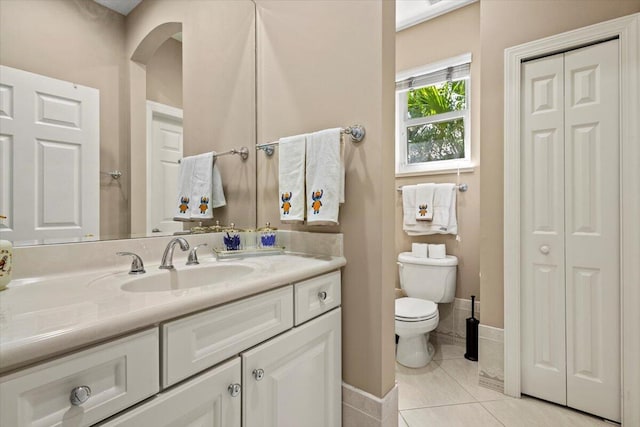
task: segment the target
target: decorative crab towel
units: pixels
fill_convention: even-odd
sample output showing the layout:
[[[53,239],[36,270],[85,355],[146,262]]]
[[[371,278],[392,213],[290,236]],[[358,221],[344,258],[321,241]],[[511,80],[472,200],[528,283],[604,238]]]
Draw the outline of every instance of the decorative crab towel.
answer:
[[[207,153],[183,158],[181,162],[178,186],[178,205],[174,220],[190,220],[209,219],[213,218],[213,209],[226,205],[220,174],[215,163],[215,152]]]
[[[306,178],[307,200],[307,224],[312,225],[333,225],[338,224],[339,204],[344,202],[344,170],[341,146],[341,128],[334,128],[312,133],[308,139],[306,149]]]
[[[282,138],[279,141],[279,194],[280,218],[283,223],[300,223],[304,221],[305,217],[305,178],[306,134]]]

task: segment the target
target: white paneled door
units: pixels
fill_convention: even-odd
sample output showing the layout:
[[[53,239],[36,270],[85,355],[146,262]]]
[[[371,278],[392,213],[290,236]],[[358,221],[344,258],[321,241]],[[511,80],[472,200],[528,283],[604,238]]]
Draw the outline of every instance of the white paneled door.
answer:
[[[522,392],[619,422],[621,385],[620,374],[620,173],[618,40],[613,40],[522,64],[522,135],[521,182],[522,188],[521,227],[522,249],[521,306],[522,320]]]
[[[94,237],[99,235],[99,92],[95,89],[0,65],[0,213],[8,217],[4,225],[0,225],[0,237],[15,241],[55,241],[59,239]]]
[[[182,222],[172,221],[177,208],[179,163],[183,156],[183,110],[158,103],[147,101],[148,152],[147,207],[147,233],[154,233],[171,234],[176,231],[183,231]]]

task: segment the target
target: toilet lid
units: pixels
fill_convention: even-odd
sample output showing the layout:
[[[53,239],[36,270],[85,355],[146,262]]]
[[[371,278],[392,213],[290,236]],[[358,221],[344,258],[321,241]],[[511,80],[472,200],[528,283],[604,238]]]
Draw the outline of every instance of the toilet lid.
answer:
[[[414,321],[414,322],[431,319],[438,314],[437,306],[434,302],[416,298],[407,297],[403,298],[395,299],[395,318],[399,320],[408,321]]]

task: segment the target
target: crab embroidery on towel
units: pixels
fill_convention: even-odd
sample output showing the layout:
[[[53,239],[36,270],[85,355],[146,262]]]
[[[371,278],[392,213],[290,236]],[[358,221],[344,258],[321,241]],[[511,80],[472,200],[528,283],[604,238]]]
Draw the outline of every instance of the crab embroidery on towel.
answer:
[[[189,198],[184,196],[182,196],[180,200],[181,202],[181,204],[179,206],[180,213],[186,213],[189,207]]]
[[[323,203],[319,200],[322,198],[323,194],[323,190],[319,190],[319,191],[312,192],[311,196],[313,201],[311,205],[311,206],[313,210],[313,214],[318,214]]]
[[[290,201],[292,197],[292,193],[288,192],[281,194],[281,199],[283,203],[281,207],[283,210],[283,215],[288,215],[291,208],[291,204]]]
[[[209,198],[205,196],[202,196],[200,200],[201,204],[199,206],[200,212],[201,214],[205,214],[208,209]]]
[[[427,216],[426,215],[428,211],[427,208],[427,204],[423,204],[418,206],[418,212],[421,217]]]

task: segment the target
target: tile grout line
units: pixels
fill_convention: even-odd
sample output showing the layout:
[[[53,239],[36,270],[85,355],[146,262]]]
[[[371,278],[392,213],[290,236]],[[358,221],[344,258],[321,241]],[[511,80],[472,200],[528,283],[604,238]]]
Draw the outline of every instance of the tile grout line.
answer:
[[[506,423],[505,425],[501,420],[497,418],[497,416],[486,407],[485,406],[483,403],[484,402],[479,402],[483,409],[487,412],[500,424],[506,427]]]

